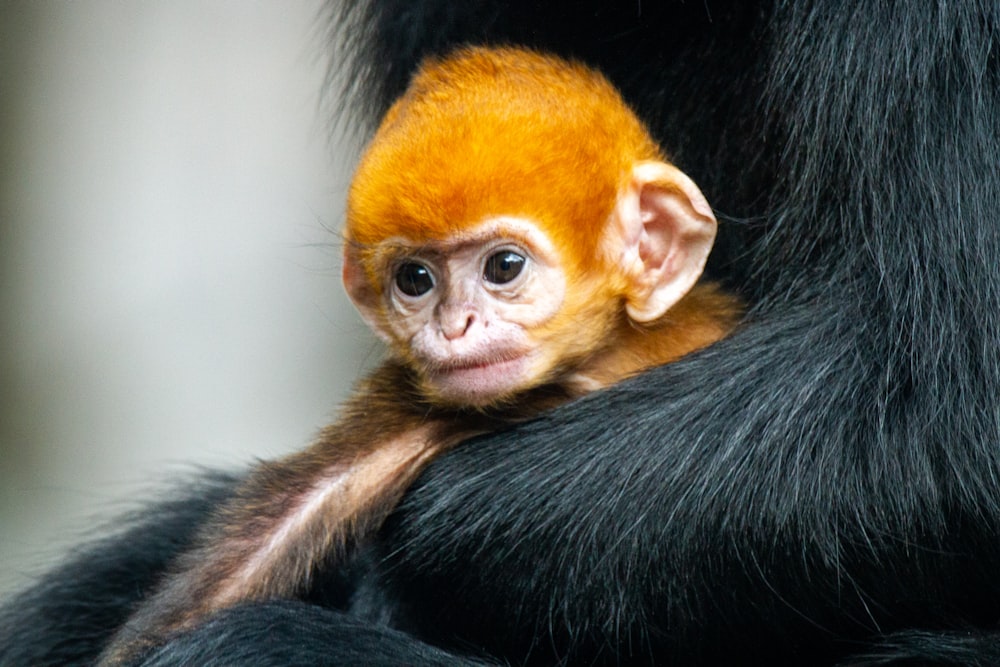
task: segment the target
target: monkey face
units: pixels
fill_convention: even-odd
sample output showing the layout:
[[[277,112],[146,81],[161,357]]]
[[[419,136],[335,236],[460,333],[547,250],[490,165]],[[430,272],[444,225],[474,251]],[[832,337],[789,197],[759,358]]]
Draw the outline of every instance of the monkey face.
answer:
[[[355,285],[351,276],[359,272],[345,271],[345,281],[354,301],[368,321],[396,353],[416,369],[429,398],[443,403],[479,406],[497,402],[546,381],[555,364],[547,332],[564,305],[567,279],[559,256],[542,230],[531,221],[510,217],[496,217],[471,227],[468,231],[440,242],[415,243],[397,238],[386,241],[377,256],[382,283],[378,291]]]

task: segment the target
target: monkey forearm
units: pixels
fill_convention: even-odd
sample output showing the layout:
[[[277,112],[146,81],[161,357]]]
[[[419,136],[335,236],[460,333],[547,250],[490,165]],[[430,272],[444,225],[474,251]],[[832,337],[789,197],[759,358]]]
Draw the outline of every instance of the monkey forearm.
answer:
[[[836,572],[822,567],[823,548],[840,554],[851,546],[819,531],[837,521],[834,508],[838,482],[830,481],[831,472],[850,473],[831,453],[828,465],[809,466],[773,455],[786,443],[812,444],[786,397],[821,402],[830,415],[865,409],[851,388],[831,387],[830,378],[843,373],[863,374],[848,353],[808,363],[793,351],[814,346],[837,350],[836,319],[823,331],[807,331],[811,312],[748,328],[715,349],[584,400],[499,438],[484,438],[441,459],[404,506],[387,539],[385,578],[393,585],[429,591],[459,579],[468,562],[474,562],[476,575],[449,590],[453,612],[433,608],[435,625],[422,623],[432,612],[423,599],[407,599],[420,635],[437,641],[439,626],[496,649],[481,628],[513,627],[512,617],[523,621],[505,637],[532,638],[551,630],[545,626],[550,609],[559,609],[566,623],[585,636],[600,636],[610,612],[630,623],[616,631],[640,633],[657,627],[666,646],[681,645],[714,621],[711,613],[694,606],[701,599],[719,599],[739,589],[739,600],[728,603],[727,614],[746,628],[758,623],[761,601],[775,599],[774,585],[788,586],[778,594],[793,598],[805,588],[787,563],[783,572],[746,573],[741,553],[757,553],[764,561],[792,545],[801,550],[803,567],[811,567],[810,593],[837,590]],[[800,546],[793,535],[777,532],[782,516],[802,489],[787,486],[794,465],[799,465],[798,479],[810,489],[809,506],[817,510],[808,528],[823,545]],[[714,419],[723,408],[747,416],[736,425]],[[778,611],[767,618],[796,628],[799,617]],[[838,452],[840,433],[831,432],[817,445]],[[887,490],[906,489],[906,471],[886,483]],[[481,599],[501,600],[497,617],[478,603]],[[807,611],[819,616],[827,609],[821,604]],[[531,569],[525,570],[525,553],[531,553]],[[397,544],[407,544],[405,553],[391,550]],[[442,531],[449,524],[462,530]],[[622,577],[633,570],[642,576]]]
[[[210,614],[244,601],[292,597],[307,587],[316,564],[342,552],[380,524],[415,477],[432,457],[474,433],[464,421],[460,427],[448,420],[419,413],[410,403],[387,399],[386,394],[406,389],[406,379],[389,363],[368,377],[357,396],[346,406],[343,418],[325,430],[316,445],[279,461],[261,463],[202,531],[196,547],[179,558],[161,587],[130,618],[102,659],[102,665],[122,664],[176,632],[188,629]]]

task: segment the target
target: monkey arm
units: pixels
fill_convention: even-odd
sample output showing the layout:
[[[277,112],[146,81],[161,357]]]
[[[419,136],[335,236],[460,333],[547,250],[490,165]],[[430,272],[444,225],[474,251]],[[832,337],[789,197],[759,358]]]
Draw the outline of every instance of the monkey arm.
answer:
[[[442,641],[435,628],[442,627],[489,647],[497,641],[506,655],[535,652],[540,660],[581,660],[604,642],[617,647],[623,660],[641,660],[645,651],[724,665],[700,654],[714,650],[727,622],[747,630],[741,637],[808,631],[803,615],[820,624],[830,621],[825,595],[833,595],[851,560],[886,554],[879,545],[852,555],[847,545],[861,539],[864,517],[853,535],[846,534],[848,518],[840,515],[843,489],[859,488],[887,501],[902,478],[877,484],[846,464],[867,405],[851,390],[838,391],[832,378],[869,373],[851,351],[853,343],[837,326],[812,327],[813,310],[753,323],[709,350],[584,399],[502,437],[478,438],[435,462],[404,502],[385,539],[387,561],[382,576],[386,588],[420,592],[407,597],[419,635]],[[898,535],[906,516],[902,507],[884,517],[879,529]],[[863,606],[861,591],[844,587],[838,612]],[[801,415],[837,415],[821,432]],[[832,353],[827,359],[803,359],[800,351],[820,346]],[[553,632],[560,654],[545,655],[546,641],[534,642]],[[802,558],[785,564],[776,558],[787,549],[798,550]],[[463,576],[454,563],[475,563],[475,577]],[[448,606],[439,605],[432,591],[448,586]],[[392,544],[407,544],[406,552],[392,553]],[[714,614],[715,604],[725,604],[725,614]],[[467,475],[474,460],[479,474]]]
[[[478,417],[457,420],[397,396],[406,394],[412,379],[409,372],[390,360],[367,377],[345,407],[341,419],[326,429],[314,446],[283,459],[260,463],[202,527],[193,548],[179,555],[161,585],[126,622],[99,664],[106,665],[126,664],[170,636],[191,628],[218,611],[248,601],[292,598],[307,591],[314,573],[321,563],[343,566],[346,552],[379,525],[430,458],[477,432]]]
[[[222,503],[231,498],[240,478],[213,472],[182,488],[173,489],[170,500],[151,505],[115,523],[128,523],[123,531],[81,548],[59,568],[46,574],[43,581],[0,606],[0,666],[58,667],[93,664],[113,634],[162,575],[173,558],[191,544],[198,529]],[[401,664],[438,665],[476,665],[485,663],[443,652],[406,635],[306,602],[287,601],[245,606],[227,611],[187,633],[182,633],[163,648],[150,654],[141,664],[155,666],[184,664],[205,666],[252,665],[263,667],[286,667],[290,665],[366,665],[392,667]],[[339,575],[352,576],[350,567],[325,574],[324,586],[348,592],[355,584]]]
[[[131,609],[162,575],[172,557],[189,544],[198,526],[233,492],[239,478],[214,473],[181,490],[175,488],[172,500],[147,507],[129,518],[130,527],[113,536],[82,548],[57,570],[48,573],[42,582],[0,606],[0,666],[58,667],[93,664],[115,629],[123,623]],[[142,661],[143,665],[160,666],[183,664],[200,666],[249,665],[264,667],[361,664],[388,667],[403,664],[436,665],[474,665],[483,663],[442,652],[413,638],[310,603],[287,601],[240,607],[223,613],[188,633],[184,633]],[[353,585],[347,580],[335,582],[329,572],[324,583],[329,587],[347,590]]]
[[[403,592],[417,636],[444,643],[451,632],[498,655],[530,655],[542,664],[549,660],[583,661],[611,645],[622,662],[677,655],[681,664],[731,664],[758,650],[762,659],[792,652],[806,664],[827,664],[859,648],[837,641],[863,641],[926,616],[926,609],[961,608],[967,621],[988,628],[997,606],[989,547],[996,527],[954,496],[930,503],[938,488],[929,473],[944,454],[931,442],[913,442],[903,420],[888,428],[885,447],[870,447],[865,436],[879,413],[879,363],[887,342],[858,336],[856,306],[845,298],[762,316],[712,349],[580,401],[504,435],[476,439],[435,462],[407,497],[383,537],[383,587]]]

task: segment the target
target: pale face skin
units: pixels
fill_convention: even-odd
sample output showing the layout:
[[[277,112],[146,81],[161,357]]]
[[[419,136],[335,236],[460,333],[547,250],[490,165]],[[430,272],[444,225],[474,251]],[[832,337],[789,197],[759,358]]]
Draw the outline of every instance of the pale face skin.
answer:
[[[534,385],[551,362],[541,341],[532,335],[559,312],[565,299],[566,279],[557,253],[545,235],[530,221],[509,217],[490,218],[456,237],[438,242],[415,244],[396,238],[385,243],[393,256],[387,260],[384,305],[388,312],[377,329],[398,349],[408,349],[426,384],[439,399],[481,406]]]

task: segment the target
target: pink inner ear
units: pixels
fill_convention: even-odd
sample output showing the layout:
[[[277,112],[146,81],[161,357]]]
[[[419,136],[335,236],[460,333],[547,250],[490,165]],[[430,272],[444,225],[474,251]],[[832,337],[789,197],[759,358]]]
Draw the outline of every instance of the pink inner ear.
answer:
[[[690,290],[700,276],[715,234],[715,221],[707,202],[690,179],[674,167],[665,163],[648,162],[636,165],[633,172],[632,197],[622,197],[619,210],[622,222],[627,232],[627,245],[638,261],[633,264],[633,283],[627,306],[630,317],[639,322],[649,322],[660,317]]]
[[[673,229],[669,219],[662,214],[663,202],[653,202],[654,198],[663,196],[663,192],[650,192],[645,190],[641,193],[639,202],[640,210],[641,230],[638,243],[638,250],[639,256],[648,271],[655,268],[663,269],[671,253],[676,230]]]

